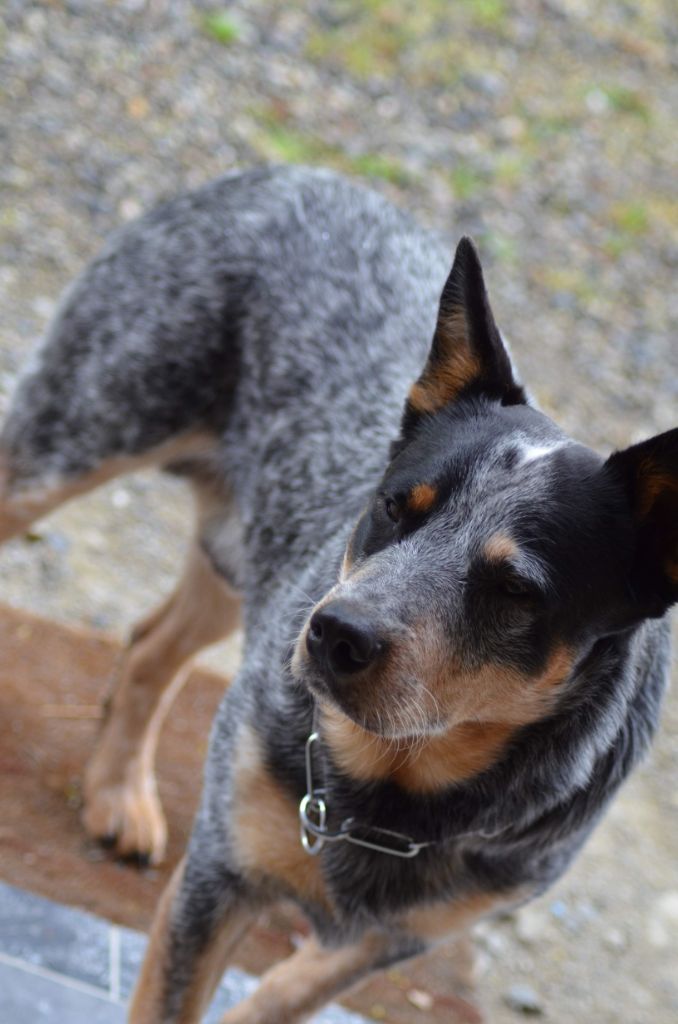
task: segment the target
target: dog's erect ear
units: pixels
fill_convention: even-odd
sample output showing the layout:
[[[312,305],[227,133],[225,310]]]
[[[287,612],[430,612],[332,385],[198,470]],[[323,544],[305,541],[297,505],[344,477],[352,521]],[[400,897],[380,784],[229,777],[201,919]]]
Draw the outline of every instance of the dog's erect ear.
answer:
[[[622,482],[628,496],[636,532],[636,542],[630,582],[634,597],[650,616],[662,615],[670,605],[678,601],[678,427],[612,455],[606,463],[605,470]]]
[[[527,401],[523,389],[514,379],[511,362],[492,314],[484,282],[479,256],[472,241],[463,236],[457,248],[452,269],[442,291],[437,322],[428,360],[421,376],[410,390],[403,420],[404,431],[420,416],[437,412],[471,387],[506,404],[518,404]]]

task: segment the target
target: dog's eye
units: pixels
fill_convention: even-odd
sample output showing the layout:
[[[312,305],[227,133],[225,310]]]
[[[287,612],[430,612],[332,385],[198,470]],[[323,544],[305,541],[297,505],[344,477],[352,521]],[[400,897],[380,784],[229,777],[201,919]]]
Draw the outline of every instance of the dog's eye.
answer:
[[[497,586],[501,594],[516,601],[526,602],[535,600],[536,596],[534,587],[526,581],[518,577],[511,576],[503,578]]]
[[[402,515],[402,510],[399,504],[395,498],[389,496],[385,496],[384,501],[384,509],[388,517],[393,523],[397,524],[401,521]]]
[[[510,578],[503,581],[502,586],[502,590],[506,593],[512,596],[525,596],[529,594],[529,587],[522,581]]]

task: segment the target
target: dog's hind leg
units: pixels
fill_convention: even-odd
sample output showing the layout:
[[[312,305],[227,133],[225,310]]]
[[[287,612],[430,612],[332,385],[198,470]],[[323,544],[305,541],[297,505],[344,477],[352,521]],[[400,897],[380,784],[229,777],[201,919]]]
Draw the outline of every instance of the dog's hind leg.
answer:
[[[238,626],[240,601],[238,594],[214,569],[211,560],[199,544],[195,543],[188,556],[183,576],[171,597],[133,632],[99,743],[86,771],[84,823],[91,835],[114,844],[120,856],[134,856],[156,863],[163,859],[166,842],[166,824],[157,794],[154,771],[154,760],[161,727],[168,710],[187,677],[189,660],[204,647],[225,637]]]
[[[21,533],[37,518],[120,474],[144,467],[193,463],[217,449],[237,379],[238,312],[247,287],[241,276],[217,273],[200,229],[193,224],[195,208],[181,201],[122,229],[66,292],[47,335],[18,384],[0,434],[0,542]],[[157,860],[163,853],[163,828],[149,769],[162,716],[179,684],[162,697],[180,665],[195,651],[223,635],[232,624],[237,599],[210,569],[202,552],[195,551],[177,595],[144,625],[147,635],[133,644],[101,745],[87,774],[87,822],[95,834],[115,834],[121,852],[143,852]]]
[[[165,826],[153,785],[152,762],[160,724],[170,702],[172,691],[161,700],[162,693],[182,661],[196,650],[224,635],[209,612],[199,628],[187,629],[182,648],[168,636],[172,629],[183,629],[186,612],[186,593],[212,589],[223,600],[209,599],[209,609],[220,608],[224,614],[224,633],[232,627],[234,598],[207,565],[207,557],[197,549],[190,558],[182,584],[163,609],[163,616],[157,620],[158,628],[146,645],[133,646],[125,675],[134,696],[123,720],[130,725],[130,738],[124,743],[116,708],[104,730],[103,743],[87,776],[88,804],[85,817],[93,834],[117,836],[122,853],[138,852],[159,861],[165,848]],[[26,530],[33,522],[70,499],[87,492],[125,472],[201,454],[215,445],[214,437],[195,430],[135,455],[103,456],[95,468],[61,473],[45,462],[39,449],[14,444],[12,429],[0,439],[0,544]],[[140,696],[141,687],[133,684],[147,676],[149,659],[156,658],[158,677]]]
[[[60,473],[50,466],[43,465],[40,453],[35,453],[33,466],[27,472],[25,452],[19,460],[9,440],[0,435],[0,544],[26,531],[34,521],[50,513],[66,502],[91,491],[120,475],[153,466],[162,466],[171,461],[202,455],[215,445],[215,436],[205,431],[194,430],[186,432],[138,454],[103,454],[94,467]]]
[[[190,203],[179,201],[126,226],[110,238],[104,248],[64,293],[53,321],[18,382],[0,436],[0,541],[21,532],[33,521],[66,500],[91,489],[116,475],[147,465],[163,465],[215,444],[237,383],[239,318],[247,290],[247,279],[235,272],[225,275],[207,237],[213,219]]]
[[[120,679],[97,751],[91,761],[85,777],[85,825],[93,836],[113,840],[121,855],[136,855],[157,863],[163,857],[167,833],[155,786],[153,764],[161,724],[185,677],[179,670],[197,651],[229,634],[237,625],[240,601],[235,591],[212,567],[210,560],[197,541],[188,557],[183,576],[175,592],[133,631],[132,641],[125,658]],[[120,474],[149,466],[199,459],[214,448],[217,438],[203,430],[184,433],[137,455],[103,456],[95,469],[60,473],[45,464],[39,451],[17,450],[11,432],[0,440],[0,543],[26,530],[32,522],[72,498],[85,493]],[[222,510],[225,501],[216,500],[216,516]],[[199,521],[204,527],[205,509]]]

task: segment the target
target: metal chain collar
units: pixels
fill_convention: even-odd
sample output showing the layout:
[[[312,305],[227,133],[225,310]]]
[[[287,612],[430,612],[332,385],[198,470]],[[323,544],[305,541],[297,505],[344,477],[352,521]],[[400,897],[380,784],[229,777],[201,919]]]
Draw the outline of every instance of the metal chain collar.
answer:
[[[406,859],[416,857],[421,849],[433,845],[433,841],[416,843],[410,836],[376,826],[360,825],[352,817],[344,820],[336,830],[332,831],[327,825],[328,813],[325,787],[315,787],[313,776],[313,746],[320,741],[320,735],[315,730],[307,739],[305,749],[306,793],[299,805],[301,847],[311,856],[318,855],[326,843],[343,841],[375,851]],[[355,835],[355,828],[374,837],[374,840]]]

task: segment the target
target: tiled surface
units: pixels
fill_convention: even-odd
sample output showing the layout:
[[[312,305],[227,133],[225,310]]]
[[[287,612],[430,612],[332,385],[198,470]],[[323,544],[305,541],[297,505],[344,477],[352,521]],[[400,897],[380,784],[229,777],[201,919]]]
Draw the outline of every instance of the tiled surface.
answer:
[[[0,890],[0,952],[36,967],[40,967],[70,977],[75,981],[108,990],[110,982],[109,947],[109,929],[94,917],[77,913],[52,902],[37,898],[32,894],[3,884]]]
[[[125,1012],[122,1004],[112,1001],[105,992],[69,984],[67,979],[59,975],[36,974],[25,969],[20,962],[7,963],[0,957],[0,1018],[4,1024],[22,1024],[29,1021],[33,1024],[40,1022],[78,1024],[124,1024]]]
[[[125,1024],[125,1008],[142,960],[146,939],[139,933],[112,925],[94,916],[58,904],[5,884],[0,884],[0,1021],[4,1024],[52,1022],[61,1024]],[[206,1019],[206,1024],[215,1024],[226,1009],[241,1000],[256,987],[256,979],[237,969],[228,969]],[[334,1006],[315,1017],[316,1024],[363,1024],[365,1019]]]

